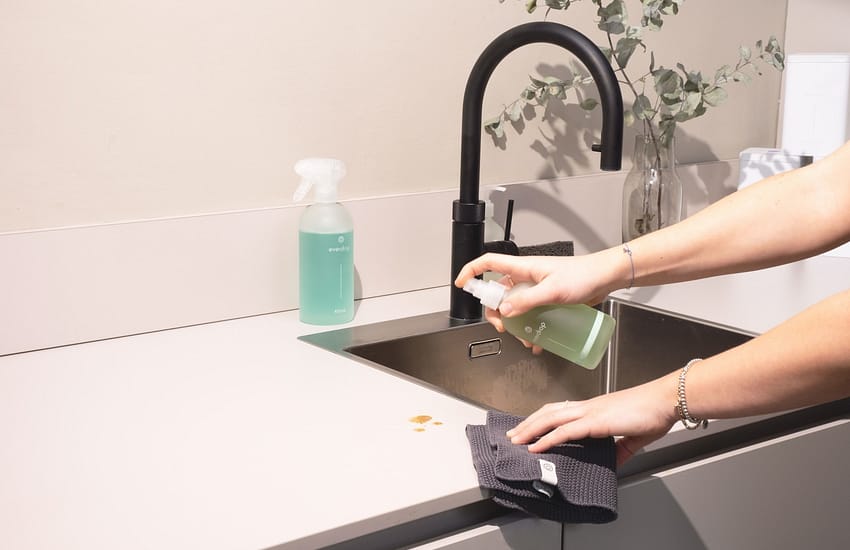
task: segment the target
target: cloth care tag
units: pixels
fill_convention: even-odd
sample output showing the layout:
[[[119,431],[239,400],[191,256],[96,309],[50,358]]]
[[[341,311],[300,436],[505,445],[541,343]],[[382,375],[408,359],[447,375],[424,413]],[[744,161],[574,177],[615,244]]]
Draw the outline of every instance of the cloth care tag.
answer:
[[[555,464],[549,461],[542,459],[538,459],[539,464],[541,471],[540,481],[536,480],[532,483],[534,489],[550,498],[554,495],[554,487],[557,487],[558,481]]]

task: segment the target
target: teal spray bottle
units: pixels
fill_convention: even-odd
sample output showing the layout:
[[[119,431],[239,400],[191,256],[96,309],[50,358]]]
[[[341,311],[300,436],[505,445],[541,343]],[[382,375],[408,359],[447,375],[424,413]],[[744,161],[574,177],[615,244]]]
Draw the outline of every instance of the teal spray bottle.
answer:
[[[300,219],[299,230],[299,288],[300,320],[306,323],[320,325],[330,325],[344,323],[353,319],[354,307],[353,221],[347,210],[337,202],[337,190],[339,182],[345,175],[346,171],[343,161],[326,158],[307,158],[296,163],[294,169],[302,178],[293,198],[297,202],[302,200],[311,189],[315,187],[315,202],[306,208]]]

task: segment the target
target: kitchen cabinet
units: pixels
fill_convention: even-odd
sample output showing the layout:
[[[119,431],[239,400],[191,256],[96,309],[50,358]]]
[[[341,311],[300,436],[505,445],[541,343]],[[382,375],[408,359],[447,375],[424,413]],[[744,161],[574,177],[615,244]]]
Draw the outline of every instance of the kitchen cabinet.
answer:
[[[564,527],[563,550],[652,548],[657,550],[676,549],[772,550],[810,548],[850,548],[850,530],[847,525],[847,504],[850,500],[850,419],[841,419],[824,425],[776,438],[625,483],[619,493],[620,519],[607,525],[568,525]]]
[[[538,550],[556,549],[560,547],[561,539],[561,524],[516,514],[512,514],[437,540],[413,547],[410,550],[513,550],[531,548]]]

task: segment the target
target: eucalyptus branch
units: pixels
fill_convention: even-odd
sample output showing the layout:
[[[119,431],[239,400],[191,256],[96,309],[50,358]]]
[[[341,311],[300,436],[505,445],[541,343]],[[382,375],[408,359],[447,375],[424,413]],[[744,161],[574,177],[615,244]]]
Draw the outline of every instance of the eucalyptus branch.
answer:
[[[756,61],[782,71],[784,67],[784,54],[774,36],[765,43],[759,40],[753,48],[739,46],[738,59],[734,66],[724,65],[715,72],[712,80],[705,79],[700,71],[688,71],[682,63],[677,63],[675,69],[655,66],[655,54],[650,51],[649,69],[638,79],[630,78],[626,69],[633,54],[639,46],[644,52],[648,50],[642,35],[644,31],[660,31],[665,17],[678,14],[680,6],[686,0],[639,0],[642,8],[639,26],[630,26],[624,0],[590,0],[597,8],[597,27],[606,34],[607,48],[602,48],[616,72],[623,77],[617,80],[633,95],[633,104],[624,111],[625,122],[630,126],[639,120],[654,143],[668,144],[678,124],[704,115],[710,107],[716,107],[729,96],[725,88],[731,82],[749,82],[752,78],[750,71],[763,75]],[[503,125],[504,121],[519,122],[525,107],[544,107],[552,99],[564,102],[569,91],[576,91],[593,81],[589,76],[571,75],[569,80],[530,77],[532,83],[520,94],[520,98],[505,106],[502,112],[485,122],[484,129],[500,139],[505,136]],[[554,10],[566,11],[572,3],[582,0],[542,0],[548,14]],[[593,110],[598,104],[598,100],[587,96],[579,104],[584,110]],[[533,14],[541,0],[524,0],[526,11]],[[653,84],[647,91],[647,81],[651,76]],[[640,92],[634,83],[642,83]],[[651,99],[647,92],[653,93],[655,97]]]

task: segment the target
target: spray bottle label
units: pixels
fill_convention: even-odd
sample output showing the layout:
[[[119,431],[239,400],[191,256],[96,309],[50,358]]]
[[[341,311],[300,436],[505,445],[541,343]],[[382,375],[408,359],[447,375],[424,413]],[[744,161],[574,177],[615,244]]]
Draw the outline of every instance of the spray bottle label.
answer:
[[[314,324],[331,324],[347,322],[353,318],[354,306],[353,233],[314,233],[299,231],[299,285],[301,321]]]

